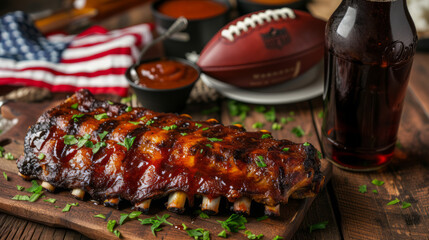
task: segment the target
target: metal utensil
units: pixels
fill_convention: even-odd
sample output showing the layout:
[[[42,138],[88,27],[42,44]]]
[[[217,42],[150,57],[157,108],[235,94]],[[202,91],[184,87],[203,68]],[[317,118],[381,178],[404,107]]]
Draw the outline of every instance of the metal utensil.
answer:
[[[180,31],[184,30],[187,26],[188,25],[188,21],[187,19],[183,17],[179,17],[164,33],[150,43],[144,47],[140,54],[139,58],[136,64],[133,65],[130,69],[130,73],[131,77],[136,84],[138,84],[139,80],[139,79],[136,68],[140,64],[143,57],[147,50],[157,43],[169,37],[173,34]]]

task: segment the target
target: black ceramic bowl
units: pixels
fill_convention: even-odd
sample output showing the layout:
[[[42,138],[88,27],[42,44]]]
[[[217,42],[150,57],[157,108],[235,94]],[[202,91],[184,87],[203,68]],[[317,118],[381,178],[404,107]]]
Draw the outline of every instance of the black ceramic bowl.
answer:
[[[223,13],[214,17],[192,20],[188,20],[188,25],[185,30],[172,35],[170,38],[163,41],[164,52],[166,56],[172,56],[184,58],[186,53],[195,51],[199,54],[206,44],[217,32],[221,28],[229,22],[230,18],[230,6],[228,0],[213,0],[224,5],[227,10]],[[156,30],[158,34],[164,33],[173,23],[176,19],[158,11],[160,5],[169,0],[160,0],[154,2],[151,6],[151,10],[155,20]]]
[[[141,85],[135,83],[132,79],[130,75],[130,71],[131,67],[126,71],[126,78],[131,87],[136,95],[138,100],[142,105],[143,107],[159,112],[179,112],[185,108],[187,100],[193,87],[195,83],[199,78],[201,71],[199,67],[195,64],[185,59],[173,57],[167,57],[165,58],[161,58],[146,60],[141,62],[140,64],[144,63],[163,59],[164,60],[171,60],[175,61],[180,62],[193,68],[198,71],[198,77],[190,84],[182,87],[170,89],[160,89],[148,88]]]
[[[237,0],[237,6],[238,12],[242,15],[253,12],[261,10],[280,8],[287,7],[294,9],[302,10],[307,11],[306,5],[308,1],[309,0],[298,0],[294,2],[281,4],[266,4],[255,2],[250,1],[252,0]]]

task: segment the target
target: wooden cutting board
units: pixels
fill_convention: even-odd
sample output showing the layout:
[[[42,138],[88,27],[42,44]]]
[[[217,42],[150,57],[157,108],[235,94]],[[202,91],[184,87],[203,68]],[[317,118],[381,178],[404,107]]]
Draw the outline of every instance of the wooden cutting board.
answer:
[[[97,205],[88,200],[82,201],[74,199],[68,191],[58,191],[54,193],[44,192],[45,197],[33,203],[25,201],[17,201],[10,199],[16,195],[30,195],[30,193],[18,191],[16,184],[27,188],[31,186],[31,183],[23,180],[18,176],[15,161],[0,158],[0,170],[8,175],[8,182],[0,175],[0,211],[51,226],[69,228],[77,231],[93,239],[112,239],[117,238],[106,228],[108,220],[114,219],[119,222],[120,214],[133,211],[128,207],[118,210]],[[140,215],[141,219],[157,215],[161,216],[168,213],[172,216],[167,220],[175,225],[173,226],[165,225],[162,231],[158,232],[156,238],[152,234],[149,225],[141,225],[139,221],[133,220],[115,228],[120,231],[123,239],[191,239],[179,226],[183,223],[190,228],[203,228],[210,231],[212,239],[222,239],[216,235],[223,230],[217,220],[225,221],[232,212],[227,209],[226,200],[221,204],[220,215],[212,216],[208,219],[202,219],[192,214],[194,209],[190,209],[183,215],[179,215],[166,211],[164,205],[165,199],[155,200],[151,208],[151,213],[147,215]],[[255,234],[264,234],[264,239],[271,239],[278,235],[290,240],[302,221],[314,198],[302,200],[292,200],[281,208],[281,217],[257,221],[256,218],[263,215],[263,206],[252,205],[252,217],[248,217],[247,229]],[[0,136],[0,145],[13,154],[16,158],[22,155],[24,138],[29,126],[35,123],[40,114],[49,108],[57,104],[57,102],[46,102],[42,103],[11,103],[2,108],[2,115],[9,118],[14,117],[18,119],[18,124]],[[329,181],[332,171],[332,165],[322,160],[322,170],[326,178],[325,182]],[[238,233],[228,233],[228,239],[247,239],[243,230]],[[72,207],[69,212],[61,212],[67,203],[76,203],[80,206]],[[53,204],[42,200],[48,198],[54,198],[58,200]],[[105,215],[107,219],[94,218],[93,216],[100,213]]]

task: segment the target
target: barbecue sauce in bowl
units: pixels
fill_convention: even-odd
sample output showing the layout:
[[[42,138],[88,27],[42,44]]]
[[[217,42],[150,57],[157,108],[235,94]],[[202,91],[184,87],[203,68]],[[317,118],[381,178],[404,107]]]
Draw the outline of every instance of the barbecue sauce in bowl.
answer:
[[[227,11],[227,8],[222,4],[215,1],[207,0],[169,0],[171,1],[166,1],[158,8],[159,12],[171,17],[177,18],[181,16],[185,17],[190,20],[204,19],[214,17],[222,14]]]
[[[172,60],[156,60],[158,61],[149,62],[139,65],[137,70],[139,77],[139,85],[149,88],[158,89],[169,89],[178,88],[189,85],[198,79],[199,75],[198,71],[194,68],[190,66],[183,63]]]

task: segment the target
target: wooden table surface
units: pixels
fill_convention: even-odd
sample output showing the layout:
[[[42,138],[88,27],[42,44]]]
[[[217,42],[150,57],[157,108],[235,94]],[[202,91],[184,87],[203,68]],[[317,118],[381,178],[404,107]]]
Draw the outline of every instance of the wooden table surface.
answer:
[[[375,172],[365,173],[357,173],[345,171],[334,167],[331,180],[313,203],[294,239],[429,239],[429,107],[429,54],[418,53],[415,58],[398,137],[401,146],[396,149],[394,159],[390,165],[384,169]],[[300,142],[310,141],[320,150],[319,137],[321,119],[318,115],[322,108],[322,101],[321,97],[305,102],[276,106],[277,119],[289,115],[293,110],[295,121],[285,124],[282,130],[272,130],[273,136],[277,138],[285,138]],[[5,214],[0,212],[0,239],[88,239],[73,230],[53,228]],[[196,119],[219,118],[225,125],[239,119],[229,115],[227,108],[228,99],[220,99],[219,101],[206,104],[190,104],[185,111]],[[253,123],[259,121],[265,123],[265,128],[270,129],[271,123],[266,122],[263,115],[253,110],[254,106],[250,105],[252,110],[244,122],[245,127],[250,130]],[[325,221],[329,222],[326,229],[309,233],[309,225]],[[411,203],[411,207],[402,209],[400,204],[387,206],[387,203],[395,198]],[[304,137],[297,137],[291,133],[291,129],[299,124],[306,133]],[[219,106],[222,111],[208,115],[202,115],[202,110],[209,109],[215,106]],[[376,186],[370,183],[374,178],[386,182],[381,186]],[[358,189],[360,185],[368,185],[368,193],[360,193]],[[1,87],[0,94],[5,94],[9,88]],[[373,193],[372,189],[378,189],[378,194]],[[60,93],[57,98],[65,95]]]

